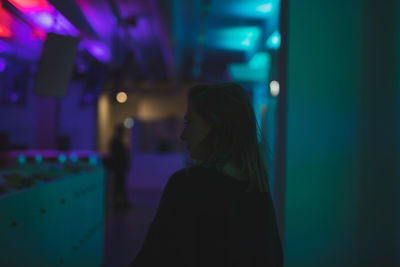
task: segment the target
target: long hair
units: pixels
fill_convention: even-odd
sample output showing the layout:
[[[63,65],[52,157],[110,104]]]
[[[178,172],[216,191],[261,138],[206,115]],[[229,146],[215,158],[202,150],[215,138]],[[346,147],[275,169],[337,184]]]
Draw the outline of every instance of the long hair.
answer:
[[[257,123],[252,105],[246,92],[240,85],[229,82],[228,83],[206,84],[197,85],[189,89],[188,95],[188,102],[211,126],[211,132],[201,143],[210,149],[210,158],[200,163],[206,166],[213,166],[221,170],[226,163],[233,162],[239,169],[241,174],[249,178],[249,186],[247,191],[254,192],[269,192],[268,174],[266,169],[264,163],[258,142],[258,134],[261,134],[260,128]]]

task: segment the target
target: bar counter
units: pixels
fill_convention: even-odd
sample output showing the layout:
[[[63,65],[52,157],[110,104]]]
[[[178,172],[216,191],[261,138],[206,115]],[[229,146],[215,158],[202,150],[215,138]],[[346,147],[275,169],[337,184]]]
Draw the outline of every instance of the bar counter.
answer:
[[[100,165],[76,161],[72,163],[64,162],[43,162],[36,158],[36,163],[25,162],[19,158],[20,163],[0,170],[0,266],[101,266],[103,261],[104,198],[105,174],[104,170]]]

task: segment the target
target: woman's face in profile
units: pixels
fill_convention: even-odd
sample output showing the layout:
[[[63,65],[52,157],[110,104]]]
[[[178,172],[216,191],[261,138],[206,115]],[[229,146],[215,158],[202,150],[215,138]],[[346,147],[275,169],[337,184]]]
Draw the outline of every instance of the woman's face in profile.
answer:
[[[186,144],[192,158],[198,160],[205,160],[208,154],[207,149],[201,145],[201,142],[207,137],[211,130],[211,126],[203,119],[199,113],[195,111],[191,105],[188,105],[184,119],[185,119],[184,123],[185,127],[180,137]]]

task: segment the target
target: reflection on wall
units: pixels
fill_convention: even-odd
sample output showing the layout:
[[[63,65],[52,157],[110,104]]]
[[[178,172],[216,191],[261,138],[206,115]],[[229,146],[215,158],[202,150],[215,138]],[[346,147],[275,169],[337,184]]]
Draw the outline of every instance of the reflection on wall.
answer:
[[[185,148],[184,148],[183,144],[179,138],[181,132],[183,128],[183,123],[182,119],[171,117],[167,118],[153,121],[143,121],[135,120],[135,127],[134,131],[137,130],[138,132],[138,138],[135,139],[137,143],[134,147],[140,152],[147,153],[162,153],[183,152]]]

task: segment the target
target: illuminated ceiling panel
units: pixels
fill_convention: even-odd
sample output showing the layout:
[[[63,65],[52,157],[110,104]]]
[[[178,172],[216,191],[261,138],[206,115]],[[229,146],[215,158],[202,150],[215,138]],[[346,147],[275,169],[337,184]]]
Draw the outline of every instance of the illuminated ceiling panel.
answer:
[[[268,81],[270,65],[271,58],[269,54],[265,52],[257,52],[247,64],[234,63],[228,64],[228,71],[230,76],[234,81],[241,82],[264,82]]]
[[[255,26],[247,26],[245,27],[230,27],[215,29],[208,30],[206,34],[206,44],[211,47],[228,50],[251,51],[258,47],[261,32],[260,28]]]
[[[212,15],[227,16],[236,16],[250,18],[265,18],[271,14],[279,11],[280,0],[241,0],[229,1],[229,5],[226,0],[215,0],[211,2],[210,10]]]
[[[25,16],[31,23],[37,27],[36,31],[41,30],[47,32],[51,32],[68,35],[78,36],[79,32],[63,15],[46,0],[9,0],[9,3],[25,15]]]

